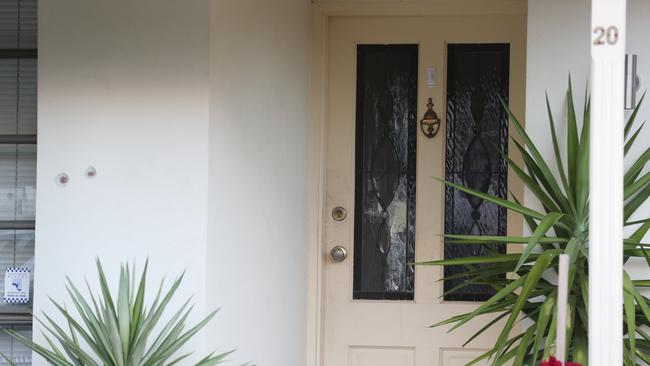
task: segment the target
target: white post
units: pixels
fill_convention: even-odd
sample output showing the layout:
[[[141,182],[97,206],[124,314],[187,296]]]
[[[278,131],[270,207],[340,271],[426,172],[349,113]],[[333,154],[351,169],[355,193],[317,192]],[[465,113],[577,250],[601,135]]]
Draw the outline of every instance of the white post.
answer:
[[[592,0],[591,75],[591,140],[590,163],[590,213],[589,278],[589,366],[613,366],[622,365],[623,337],[623,296],[622,273],[623,199],[624,64],[626,31],[626,0]]]
[[[568,306],[568,283],[569,261],[569,255],[563,254],[559,256],[558,290],[557,303],[556,343],[556,358],[563,364],[565,363],[566,349],[567,318]]]

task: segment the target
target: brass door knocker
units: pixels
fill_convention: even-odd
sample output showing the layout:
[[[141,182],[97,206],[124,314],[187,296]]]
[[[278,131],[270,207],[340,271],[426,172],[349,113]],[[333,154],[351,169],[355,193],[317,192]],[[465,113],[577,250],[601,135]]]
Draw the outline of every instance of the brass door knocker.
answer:
[[[425,113],[423,119],[420,121],[421,129],[425,136],[429,138],[433,138],[438,132],[440,128],[441,120],[433,109],[433,105],[432,98],[428,98],[428,102],[427,105],[428,109]]]

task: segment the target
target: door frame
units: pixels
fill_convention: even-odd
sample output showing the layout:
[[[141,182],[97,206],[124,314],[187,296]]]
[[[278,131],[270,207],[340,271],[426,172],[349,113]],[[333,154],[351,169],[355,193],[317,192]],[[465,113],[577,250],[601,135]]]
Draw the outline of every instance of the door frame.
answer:
[[[505,14],[526,16],[528,7],[527,0],[467,0],[450,3],[439,0],[430,0],[426,2],[394,3],[354,2],[316,2],[312,1],[311,14],[310,61],[309,117],[308,134],[308,239],[306,335],[306,366],[321,366],[323,357],[322,337],[323,291],[323,266],[325,258],[323,247],[323,223],[326,216],[325,208],[326,148],[325,140],[326,132],[326,117],[329,44],[328,40],[330,19],[335,17],[394,16],[490,15]]]

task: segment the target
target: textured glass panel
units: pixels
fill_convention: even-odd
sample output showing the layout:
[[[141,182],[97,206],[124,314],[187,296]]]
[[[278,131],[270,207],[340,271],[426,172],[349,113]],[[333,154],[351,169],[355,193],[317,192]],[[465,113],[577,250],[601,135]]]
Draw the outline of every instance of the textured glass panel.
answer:
[[[37,46],[37,0],[2,0],[0,3],[0,49],[35,49]]]
[[[0,335],[0,352],[4,355],[11,359],[14,364],[18,366],[31,365],[31,356],[32,354],[30,350],[12,337],[3,332]],[[32,337],[32,333],[31,326],[11,326],[9,328],[14,330],[26,338],[31,339]],[[10,365],[4,358],[0,357],[0,365]]]
[[[357,64],[357,102],[355,191],[354,299],[413,299],[414,271],[410,263],[414,261],[415,241],[415,206],[417,89],[418,45],[359,45]]]
[[[35,216],[36,172],[36,145],[0,145],[0,220],[34,220]]]
[[[36,121],[37,109],[36,105],[37,97],[37,59],[0,59],[0,134],[36,134]]]
[[[8,267],[25,267],[31,269],[30,284],[30,301],[26,304],[6,304],[0,297],[0,312],[28,312],[31,308],[33,296],[34,243],[34,230],[0,230],[0,275],[0,289],[4,289],[4,273]]]
[[[499,150],[507,153],[508,141],[508,116],[499,103],[499,97],[508,100],[509,65],[509,44],[449,44],[448,50],[447,103],[447,132],[445,166],[447,180],[504,198],[507,194],[507,163],[500,155]],[[507,229],[506,210],[495,205],[446,186],[445,197],[445,230],[446,234],[505,235]],[[504,253],[506,249],[504,245],[482,246],[478,245],[457,245],[446,243],[444,247],[445,259],[485,255],[496,252]],[[466,285],[453,293],[445,295],[445,300],[460,301],[483,301],[494,293],[487,285]],[[444,281],[445,292],[465,284],[463,277]],[[466,270],[463,266],[446,266],[444,271],[445,277],[455,275]]]

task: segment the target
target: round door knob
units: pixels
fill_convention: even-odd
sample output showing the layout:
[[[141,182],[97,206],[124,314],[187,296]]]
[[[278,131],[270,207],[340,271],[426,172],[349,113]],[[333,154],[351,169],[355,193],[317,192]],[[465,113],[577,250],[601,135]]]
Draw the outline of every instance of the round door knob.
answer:
[[[340,246],[336,246],[330,250],[330,256],[333,262],[338,263],[344,261],[347,257],[348,254],[346,249],[344,247]]]

